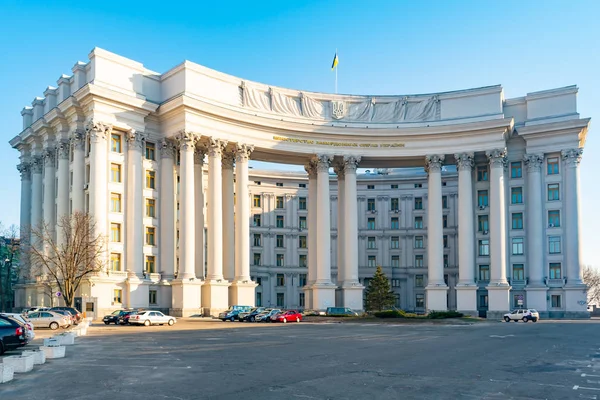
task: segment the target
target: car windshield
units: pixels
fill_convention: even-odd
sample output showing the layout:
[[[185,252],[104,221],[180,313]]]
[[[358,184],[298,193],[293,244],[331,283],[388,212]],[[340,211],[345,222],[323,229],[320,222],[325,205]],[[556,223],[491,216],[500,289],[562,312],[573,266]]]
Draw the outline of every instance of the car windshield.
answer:
[[[122,312],[118,310],[116,311],[115,311],[110,315],[118,315]]]

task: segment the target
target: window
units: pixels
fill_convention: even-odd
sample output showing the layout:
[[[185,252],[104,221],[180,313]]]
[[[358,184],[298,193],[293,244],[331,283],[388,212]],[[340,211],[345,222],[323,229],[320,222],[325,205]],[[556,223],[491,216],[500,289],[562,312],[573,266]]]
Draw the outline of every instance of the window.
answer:
[[[424,241],[423,236],[415,236],[414,243],[414,248],[421,249],[419,248],[424,248]]]
[[[395,230],[399,229],[399,218],[395,217],[392,217],[391,219],[390,228]]]
[[[422,184],[420,183],[415,183],[414,186],[414,188],[422,188]]]
[[[549,236],[548,238],[549,244],[548,249],[549,247],[549,253],[552,254],[560,254],[561,252],[561,237],[559,236]]]
[[[479,256],[489,256],[489,240],[487,239],[482,239],[484,240],[479,240]]]
[[[257,292],[256,295],[256,306],[258,307],[262,306],[262,294],[261,292]]]
[[[424,294],[416,294],[415,303],[416,308],[424,308],[424,302],[425,302],[424,298]]]
[[[261,185],[261,181],[254,181],[254,184],[257,185]]]
[[[511,162],[511,178],[521,178],[522,176],[522,163],[520,162]]]
[[[368,220],[367,229],[372,230],[376,229],[375,228],[375,218],[368,218]]]
[[[479,298],[479,306],[483,308],[487,308],[488,306],[488,295],[480,295]]]
[[[278,187],[283,187],[283,183],[281,182],[277,182],[276,185]]]
[[[375,249],[376,247],[376,238],[374,237],[368,237],[367,244],[368,244],[367,248],[370,249]]]
[[[418,287],[423,287],[424,285],[424,275],[415,275],[415,286]]]
[[[256,227],[260,227],[261,225],[261,215],[259,214],[254,214],[253,217],[253,225]]]
[[[391,211],[399,211],[399,199],[397,198],[391,198]]]
[[[369,255],[368,258],[368,267],[376,267],[376,256],[372,255]]]
[[[391,184],[391,189],[398,189],[398,184]]]
[[[120,289],[114,289],[113,292],[113,302],[116,303],[122,303],[122,290]]]
[[[447,228],[448,226],[448,217],[447,215],[443,215],[443,228]]]
[[[281,307],[282,308],[284,307],[284,303],[285,299],[284,293],[277,293],[276,298],[277,307]]]
[[[488,215],[479,215],[478,218],[478,231],[483,232],[487,232],[489,229],[489,220]]]
[[[279,267],[283,267],[284,265],[284,254],[277,254],[276,257],[276,266]]]
[[[559,184],[557,183],[553,184],[549,184],[548,187],[548,201],[552,201],[559,200]]]
[[[284,197],[282,196],[277,196],[276,199],[276,208],[279,209],[283,209],[284,207]]]
[[[560,308],[562,307],[561,302],[561,295],[553,295],[551,296],[552,308]]]
[[[375,211],[376,209],[375,199],[371,198],[367,199],[367,210],[370,211]]]
[[[306,197],[299,197],[299,210],[306,210],[307,208],[307,201]]]
[[[307,248],[307,237],[305,236],[299,236],[299,248]]]
[[[112,152],[121,153],[122,151],[122,138],[120,134],[113,133],[111,136],[111,150]]]
[[[524,253],[524,238],[520,237],[514,237],[516,238],[512,238],[512,254],[515,255],[523,255]]]
[[[415,217],[414,222],[414,228],[417,229],[423,229],[423,217],[419,216],[420,217]]]
[[[145,269],[146,273],[156,273],[155,262],[155,256],[146,256]]]
[[[367,189],[369,190],[373,190],[375,188],[374,185],[367,185]]]
[[[400,279],[391,279],[391,286],[394,287],[400,287]]]
[[[447,209],[448,207],[448,200],[447,196],[443,195],[445,196],[442,196],[442,205],[443,209]]]
[[[397,236],[392,236],[391,239],[391,246],[389,246],[393,249],[398,249],[399,247],[399,237]]]
[[[253,245],[256,247],[260,247],[261,245],[261,234],[254,234],[253,237]]]
[[[549,267],[550,273],[549,277],[551,278],[549,279],[561,279],[562,275],[561,274],[561,263],[550,263]]]
[[[151,189],[155,189],[155,171],[149,170],[147,170],[146,173],[146,187]]]
[[[489,205],[488,196],[488,191],[486,190],[479,190],[477,193],[478,202],[478,206],[481,207],[486,207]]]
[[[145,158],[148,160],[155,160],[155,144],[150,142],[146,142],[145,149]]]
[[[121,242],[121,225],[118,223],[111,223],[111,242]]]
[[[121,254],[119,253],[111,253],[110,257],[111,269],[113,271],[121,271]]]
[[[414,209],[417,210],[422,210],[423,208],[423,202],[422,197],[415,197],[414,202]]]
[[[307,275],[305,274],[299,274],[298,277],[298,286],[301,287],[306,286],[307,282]]]
[[[522,264],[513,264],[513,273],[512,278],[513,280],[522,281],[525,279],[524,274],[524,265]]]
[[[486,166],[477,166],[477,181],[487,181],[489,180],[488,175],[488,167]]]
[[[259,195],[254,195],[253,198],[253,207],[261,208],[261,196]]]
[[[149,290],[149,304],[153,304],[153,305],[157,304],[157,290]]]
[[[121,181],[121,165],[119,164],[111,163],[111,182],[120,183]]]
[[[276,227],[279,228],[283,228],[284,226],[284,216],[282,215],[277,215],[276,218]]]
[[[512,229],[523,229],[523,214],[521,213],[512,213]]]
[[[276,277],[276,286],[285,286],[285,275],[283,274],[277,274]]]
[[[394,255],[392,256],[391,257],[391,266],[394,268],[399,268],[400,266],[399,260],[399,256],[398,255]]]
[[[446,248],[448,247],[448,235],[443,235],[443,247]]]
[[[284,246],[284,235],[276,235],[276,247],[279,248],[283,248]]]
[[[304,183],[300,183],[299,186],[299,188],[306,188],[306,184]]]
[[[302,267],[307,267],[307,255],[303,254],[304,255],[299,255],[299,266]]]
[[[155,208],[156,202],[156,200],[154,199],[146,199],[146,216],[154,218],[156,214],[155,215],[156,206]]]
[[[488,281],[490,280],[490,276],[489,265],[480,265],[479,268],[479,281]]]
[[[448,254],[444,254],[443,257],[443,262],[444,268],[448,268],[449,266],[449,256]]]
[[[254,253],[253,256],[253,265],[256,266],[260,266],[261,264],[261,254],[259,253]]]
[[[146,230],[146,244],[149,245],[154,246],[155,244],[155,228],[153,227],[147,227]]]
[[[512,187],[511,190],[511,204],[522,204],[523,202],[522,187]]]
[[[299,293],[299,306],[300,308],[304,308],[305,306],[305,293]]]
[[[115,193],[111,193],[111,212],[121,212],[121,194]]]
[[[552,211],[548,211],[548,219],[549,227],[560,227],[560,211],[558,210],[550,210]]]
[[[556,157],[552,158],[548,158],[547,161],[547,174],[550,175],[554,175],[559,173],[559,159]]]
[[[418,268],[422,268],[424,265],[424,256],[422,255],[416,255],[415,258],[415,267]]]

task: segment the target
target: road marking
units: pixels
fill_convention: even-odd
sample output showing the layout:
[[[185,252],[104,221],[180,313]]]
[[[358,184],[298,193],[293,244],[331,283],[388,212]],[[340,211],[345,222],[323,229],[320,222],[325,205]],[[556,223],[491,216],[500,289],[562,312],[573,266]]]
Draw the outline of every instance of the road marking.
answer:
[[[510,334],[508,335],[491,335],[488,337],[495,338],[502,338],[513,337],[516,335]]]
[[[581,377],[600,377],[600,375],[596,375],[583,373],[582,372]]]
[[[573,390],[587,390],[600,391],[600,388],[596,388],[584,387],[576,385],[573,388]]]

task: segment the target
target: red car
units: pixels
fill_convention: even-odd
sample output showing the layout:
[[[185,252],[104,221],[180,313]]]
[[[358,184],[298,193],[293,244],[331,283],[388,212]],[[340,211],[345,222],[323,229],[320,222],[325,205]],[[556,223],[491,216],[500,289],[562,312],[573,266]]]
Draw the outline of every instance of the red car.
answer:
[[[302,315],[298,312],[294,310],[290,310],[292,311],[288,311],[278,314],[275,318],[274,322],[281,322],[285,323],[294,321],[299,323],[302,319]]]

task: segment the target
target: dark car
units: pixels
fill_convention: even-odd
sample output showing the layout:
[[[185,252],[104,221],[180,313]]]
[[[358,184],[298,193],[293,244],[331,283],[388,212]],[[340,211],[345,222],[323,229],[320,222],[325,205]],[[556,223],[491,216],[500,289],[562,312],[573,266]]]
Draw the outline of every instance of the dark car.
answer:
[[[27,333],[27,329],[24,324],[13,318],[5,316],[0,316],[0,354],[2,354],[6,351],[27,345],[28,341]]]
[[[75,318],[74,325],[76,325],[80,323],[83,318],[82,314],[76,309],[73,307],[53,307],[49,310],[52,311],[64,310],[70,312]]]
[[[259,314],[266,310],[265,307],[256,307],[258,308],[254,308],[251,312],[247,313],[241,313],[239,316],[240,321],[245,322],[249,321],[250,322],[255,322],[255,316]]]
[[[235,320],[239,320],[239,314],[243,311],[241,310],[232,310],[230,309],[228,310],[220,313],[218,317],[220,319],[223,321],[229,321],[234,322]]]
[[[103,322],[107,325],[111,323],[118,324],[121,317],[122,317],[127,313],[131,311],[125,310],[117,310],[112,313],[103,317]]]
[[[129,320],[131,316],[136,314],[139,311],[133,310],[128,310],[130,311],[125,311],[118,319],[118,323],[121,325],[127,325],[129,324]]]

